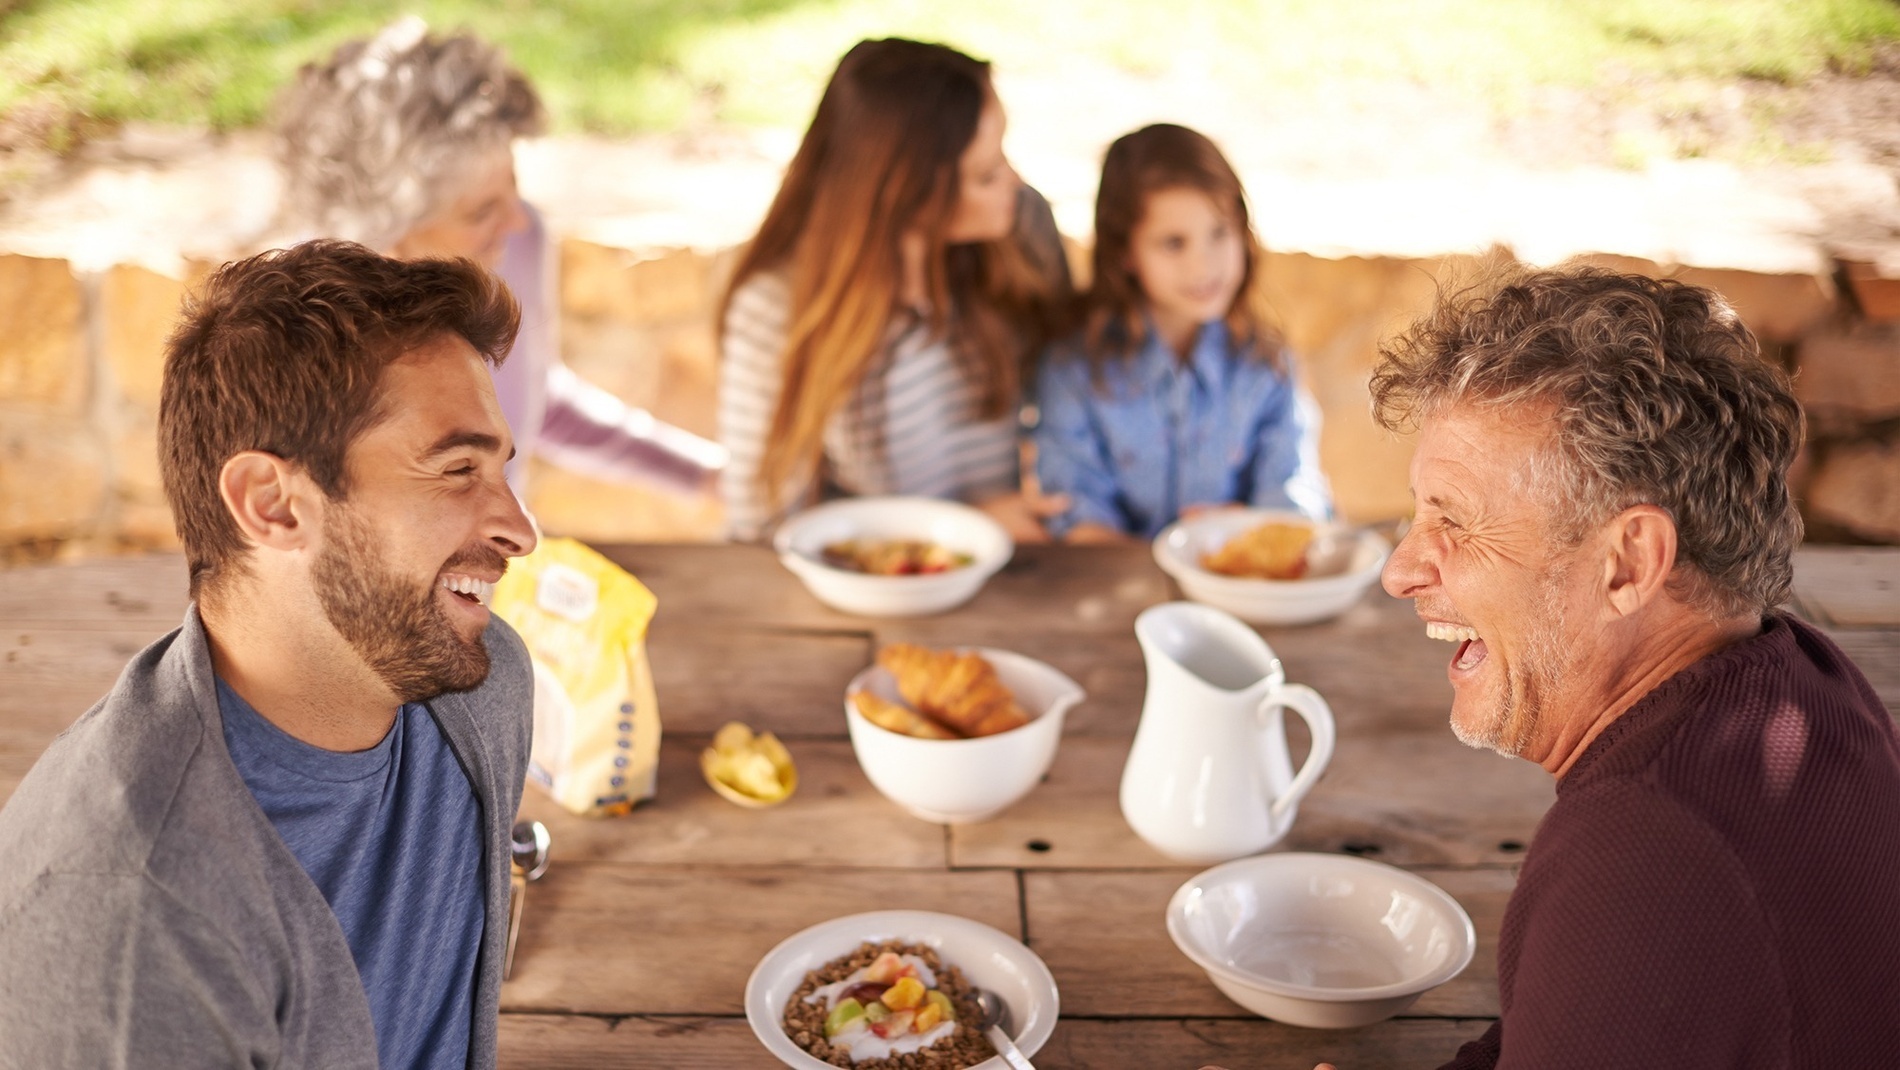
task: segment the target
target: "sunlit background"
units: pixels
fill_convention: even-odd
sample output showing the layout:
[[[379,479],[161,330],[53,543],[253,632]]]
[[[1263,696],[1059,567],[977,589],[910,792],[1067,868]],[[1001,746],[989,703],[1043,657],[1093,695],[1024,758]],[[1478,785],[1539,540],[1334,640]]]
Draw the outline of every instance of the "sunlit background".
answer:
[[[708,433],[715,366],[709,321],[724,255],[751,235],[837,58],[859,38],[896,35],[942,41],[993,62],[1017,170],[1050,199],[1065,235],[1086,247],[1101,149],[1117,135],[1157,119],[1190,124],[1217,139],[1246,182],[1283,316],[1328,416],[1324,458],[1347,513],[1375,520],[1405,511],[1405,453],[1365,420],[1363,380],[1378,338],[1426,299],[1444,258],[1500,247],[1535,263],[1594,253],[1640,269],[1683,273],[1728,291],[1777,359],[1797,368],[1880,327],[1879,303],[1900,272],[1900,6],[1890,0],[1037,0],[845,0],[452,0],[404,5],[220,0],[0,0],[0,251],[38,259],[0,268],[0,314],[21,318],[0,347],[0,445],[39,458],[51,426],[83,421],[91,442],[38,465],[46,473],[100,469],[76,505],[71,474],[30,481],[21,462],[0,467],[0,546],[15,560],[86,548],[164,545],[168,525],[145,456],[143,384],[179,290],[202,267],[270,241],[277,185],[265,130],[273,97],[297,67],[405,12],[498,41],[536,84],[554,115],[550,136],[517,146],[521,185],[563,239],[569,362],[626,398]],[[1900,399],[1850,377],[1808,405],[1820,418],[1803,477],[1822,487],[1839,458],[1876,451],[1846,504],[1810,515],[1816,531],[1851,539],[1900,540],[1900,500],[1878,505],[1882,480],[1900,486]],[[550,475],[538,481],[542,519],[592,537],[711,537],[717,512]],[[38,289],[71,277],[73,322],[51,328]],[[21,336],[71,330],[61,357],[28,357]],[[60,361],[92,362],[84,387],[50,386]]]

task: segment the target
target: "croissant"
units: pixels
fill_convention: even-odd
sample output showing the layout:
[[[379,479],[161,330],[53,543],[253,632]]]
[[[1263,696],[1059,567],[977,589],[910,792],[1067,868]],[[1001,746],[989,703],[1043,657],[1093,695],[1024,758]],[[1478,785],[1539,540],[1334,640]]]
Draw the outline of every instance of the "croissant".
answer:
[[[1307,568],[1306,552],[1314,532],[1310,525],[1269,522],[1252,528],[1229,541],[1213,552],[1202,556],[1201,566],[1216,573],[1243,578],[1290,580],[1302,578]]]
[[[851,697],[856,709],[871,723],[893,732],[927,739],[953,739],[959,737],[947,728],[901,704],[890,702],[868,691],[853,692]]]
[[[1010,730],[1027,723],[1029,718],[997,676],[992,665],[974,653],[940,652],[912,644],[891,644],[881,649],[877,662],[895,677],[900,694],[919,711],[968,737],[984,736]]]

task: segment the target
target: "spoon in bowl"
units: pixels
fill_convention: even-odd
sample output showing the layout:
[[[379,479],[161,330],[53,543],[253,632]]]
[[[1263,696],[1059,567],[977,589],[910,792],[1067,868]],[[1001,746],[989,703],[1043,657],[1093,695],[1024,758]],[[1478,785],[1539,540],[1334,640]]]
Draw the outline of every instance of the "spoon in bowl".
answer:
[[[982,1025],[989,1040],[998,1053],[1013,1070],[1034,1070],[1033,1066],[1010,1039],[1007,1030],[1011,1023],[1009,1007],[995,992],[977,987],[975,994],[982,1018]]]

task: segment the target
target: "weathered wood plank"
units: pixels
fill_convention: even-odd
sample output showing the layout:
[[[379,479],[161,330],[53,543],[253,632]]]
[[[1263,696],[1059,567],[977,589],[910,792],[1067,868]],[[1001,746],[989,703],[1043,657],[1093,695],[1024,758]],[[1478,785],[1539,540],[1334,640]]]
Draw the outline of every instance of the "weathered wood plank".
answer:
[[[1184,1070],[1215,1064],[1234,1070],[1307,1070],[1323,1059],[1348,1070],[1435,1066],[1449,1059],[1461,1044],[1479,1037],[1491,1026],[1491,1020],[1396,1019],[1355,1030],[1310,1030],[1259,1019],[1233,1020],[1096,1021],[1065,1018],[1059,1022],[1049,1044],[1037,1056],[1038,1065],[1079,1070],[1119,1070],[1130,1067]]]
[[[708,624],[694,619],[676,622],[658,618],[650,631],[648,649],[664,731],[709,734],[730,720],[742,721],[759,731],[770,730],[784,737],[826,736],[841,739],[847,734],[843,702],[849,680],[872,660],[873,650],[869,634],[810,634]]]
[[[1286,843],[1289,849],[1336,850],[1347,848],[1395,865],[1515,865],[1555,796],[1554,782],[1537,764],[1467,747],[1443,727],[1427,731],[1363,734],[1343,725],[1333,764],[1302,806]]]
[[[1797,605],[1812,621],[1843,627],[1900,626],[1900,548],[1804,546],[1794,555],[1794,588]]]
[[[847,741],[795,740],[788,743],[801,777],[796,793],[782,805],[761,810],[743,808],[715,794],[701,776],[697,760],[710,737],[676,735],[663,738],[657,796],[626,816],[602,819],[577,817],[561,809],[534,785],[527,788],[520,814],[545,822],[553,839],[552,857],[558,861],[607,861],[653,865],[684,864],[702,865],[871,866],[942,869],[947,860],[943,827],[910,816],[880,796],[862,773]]]
[[[661,614],[673,622],[694,619],[745,623],[764,628],[805,628],[819,631],[862,632],[864,619],[832,611],[810,596],[795,577],[782,567],[768,547],[745,545],[667,544],[602,544],[595,548],[640,579],[658,597]]]
[[[1250,1017],[1251,1013],[1223,996],[1202,970],[1176,948],[1164,927],[1168,901],[1193,870],[1165,872],[1030,872],[1023,877],[1030,946],[1047,962],[1060,987],[1063,1014],[1085,1017]],[[1472,917],[1479,941],[1473,961],[1460,976],[1424,995],[1408,1014],[1415,1016],[1494,1017],[1498,1012],[1496,941],[1503,910],[1516,879],[1509,868],[1423,869],[1415,871],[1456,897]]]
[[[871,661],[869,635],[768,632],[740,627],[668,626],[655,626],[648,647],[664,721],[669,729],[710,733],[728,720],[740,720],[790,736],[820,735],[844,738],[843,698],[849,678]],[[67,711],[67,722],[111,689],[128,660],[176,626],[176,621],[53,620],[12,621],[0,626],[0,719],[49,708]]]
[[[108,692],[129,660],[167,628],[150,621],[142,623],[101,622],[97,626],[71,629],[10,621],[0,628],[0,804],[10,797],[24,775],[55,737]]]
[[[1106,1021],[1064,1016],[1035,1060],[1041,1066],[1066,1070],[1188,1070],[1215,1063],[1237,1070],[1308,1070],[1323,1058],[1350,1070],[1438,1065],[1490,1027],[1490,1020],[1399,1018],[1357,1030],[1327,1031],[1302,1029],[1260,1019],[1213,1019]],[[506,1070],[603,1070],[607,1068],[678,1068],[682,1070],[768,1070],[782,1065],[762,1047],[741,1017],[634,1017],[618,1019],[546,1014],[504,1013],[501,1020],[499,1065]]]
[[[178,625],[186,607],[187,573],[182,554],[167,553],[88,560],[71,564],[35,566],[6,570],[0,586],[0,619],[8,628],[27,622],[58,622],[62,626],[88,626],[101,623],[125,624],[147,622],[161,624],[155,635]]]
[[[161,627],[151,622],[129,623],[103,622],[82,627],[45,627],[41,622],[11,623],[0,627],[0,721],[12,719],[8,715],[52,708],[62,711],[67,724],[111,689],[129,660],[176,625]]]
[[[1900,718],[1900,630],[1875,630],[1826,628],[1827,634],[1855,664],[1866,678],[1890,713]]]
[[[1300,807],[1293,829],[1283,843],[1286,849],[1336,851],[1348,848],[1397,865],[1513,865],[1555,794],[1550,779],[1537,766],[1466,748],[1443,729],[1424,732],[1364,731],[1343,725],[1331,768]],[[1119,810],[1119,781],[1128,751],[1127,741],[1065,737],[1047,780],[1021,802],[990,822],[950,827],[952,865],[1084,869],[1173,868],[1178,865],[1145,844],[1128,827]]]
[[[897,908],[939,911],[971,918],[1020,937],[1022,929],[1017,880],[1008,872],[913,872],[889,869],[680,868],[557,860],[530,890],[512,979],[502,989],[505,1010],[606,1014],[743,1015],[743,989],[754,966],[778,942],[811,925],[853,913]]]
[[[607,1017],[503,1012],[500,1021],[498,1065],[502,1070],[609,1070],[615,1068],[661,1068],[683,1070],[777,1070],[784,1065],[761,1045],[742,1017],[665,1016]]]

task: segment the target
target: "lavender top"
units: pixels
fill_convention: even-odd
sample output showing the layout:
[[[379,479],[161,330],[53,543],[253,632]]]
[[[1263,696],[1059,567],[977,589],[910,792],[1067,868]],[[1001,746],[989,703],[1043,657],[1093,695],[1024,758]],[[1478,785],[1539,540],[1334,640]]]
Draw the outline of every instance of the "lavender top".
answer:
[[[710,492],[727,455],[724,446],[665,422],[575,375],[560,361],[557,291],[547,232],[539,212],[526,205],[530,226],[509,236],[496,272],[509,285],[521,306],[521,327],[507,361],[492,371],[501,408],[516,439],[517,457],[507,466],[507,478],[518,496],[524,496],[528,456],[538,456],[553,463],[598,478],[642,484],[680,493]]]

